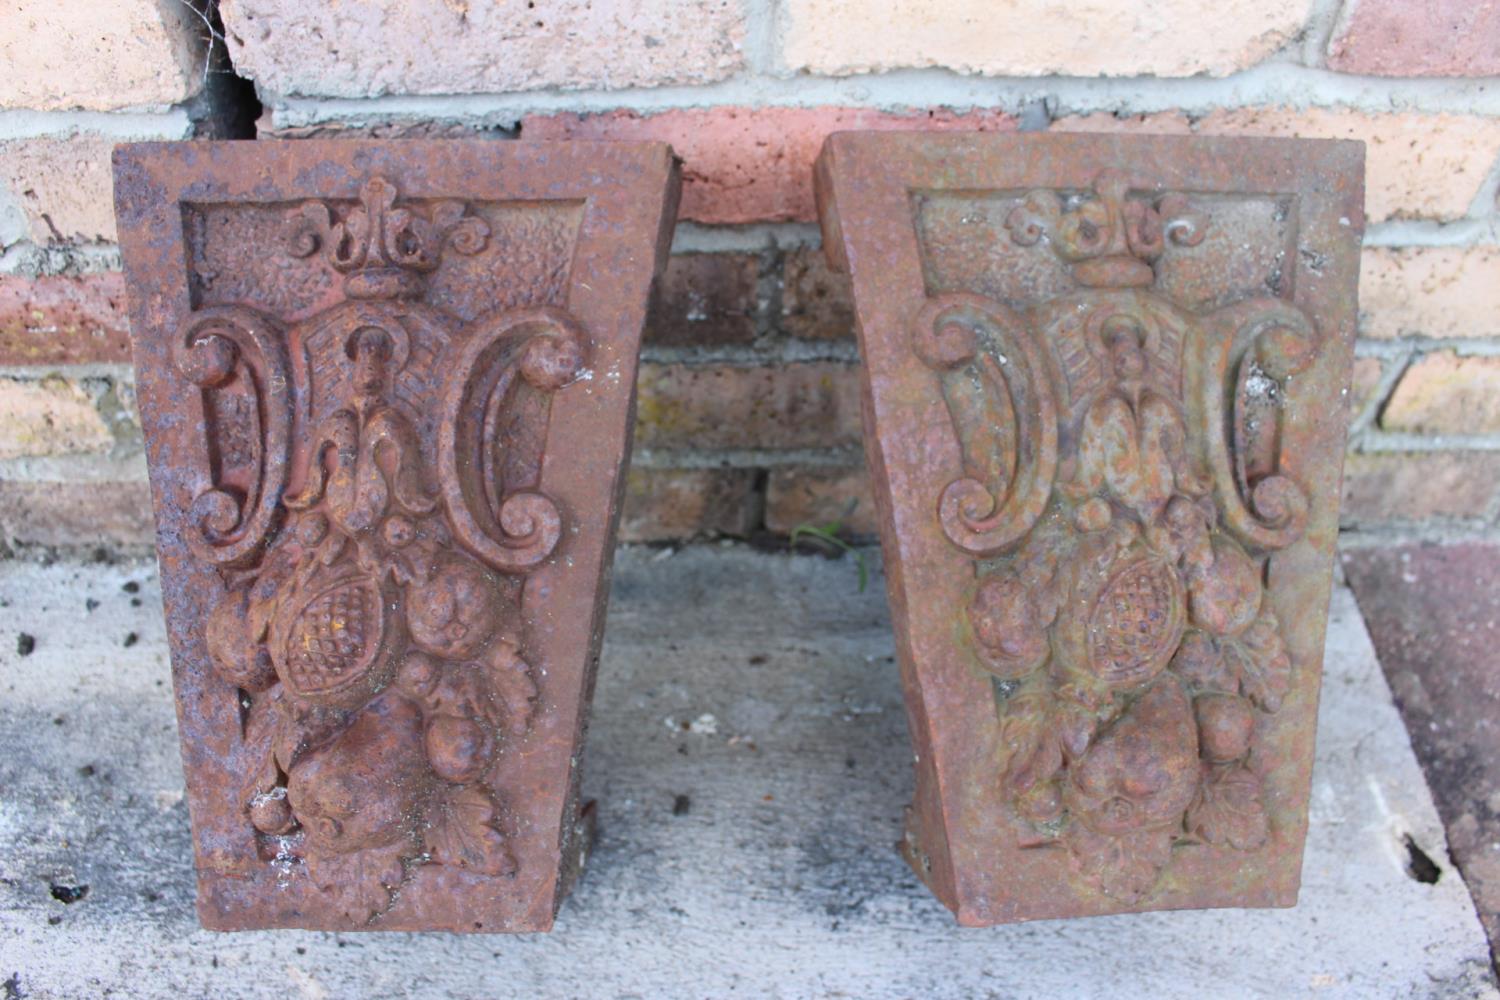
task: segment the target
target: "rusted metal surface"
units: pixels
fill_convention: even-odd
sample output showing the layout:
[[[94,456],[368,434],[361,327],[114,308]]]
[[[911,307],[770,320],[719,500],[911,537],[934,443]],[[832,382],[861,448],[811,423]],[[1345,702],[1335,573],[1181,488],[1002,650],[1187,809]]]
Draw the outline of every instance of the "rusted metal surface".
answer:
[[[591,813],[577,803],[580,746],[597,654],[629,432],[640,332],[650,287],[667,247],[678,185],[669,150],[661,144],[353,142],[139,144],[116,150],[116,192],[198,873],[200,920],[211,929],[266,928],[545,931],[588,849]]]
[[[965,925],[1191,906],[1292,906],[1299,885],[1347,411],[1362,214],[1362,147],[1355,143],[1150,137],[846,134],[831,137],[817,166],[826,252],[852,278],[865,370],[866,447],[881,517],[891,600],[916,755],[917,787],[902,848],[916,871]]]

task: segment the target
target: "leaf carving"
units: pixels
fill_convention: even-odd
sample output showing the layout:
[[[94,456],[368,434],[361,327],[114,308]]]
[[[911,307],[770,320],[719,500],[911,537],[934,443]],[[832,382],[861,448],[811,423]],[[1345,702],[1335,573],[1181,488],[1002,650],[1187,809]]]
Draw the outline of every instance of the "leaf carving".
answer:
[[[389,909],[405,876],[403,853],[410,845],[403,840],[393,845],[345,853],[308,852],[304,859],[309,877],[325,893],[335,900],[344,915],[355,922],[369,923]]]
[[[1003,779],[1006,787],[1016,794],[1022,793],[1049,779],[1061,769],[1063,761],[1061,745],[1049,722],[1045,696],[1038,692],[1018,695],[1009,700],[1000,731],[1000,741],[1006,752],[1006,761]]]
[[[302,704],[284,695],[278,695],[275,704],[278,719],[276,734],[273,746],[276,762],[284,772],[290,773],[295,764],[309,752],[328,744],[346,728],[351,714],[338,709]]]
[[[1269,826],[1262,799],[1261,780],[1242,765],[1206,775],[1200,787],[1198,798],[1188,811],[1186,822],[1187,829],[1210,845],[1233,847],[1239,850],[1252,850],[1263,846],[1269,835]]]
[[[1161,872],[1170,859],[1173,834],[1169,828],[1137,830],[1115,836],[1101,834],[1075,823],[1069,828],[1066,840],[1075,870],[1105,895],[1128,905],[1137,903],[1152,891]]]
[[[453,788],[441,797],[430,813],[425,839],[427,851],[435,862],[467,869],[482,874],[494,876],[514,874],[516,863],[497,824],[497,805],[492,793],[481,785],[472,784]]]
[[[263,695],[254,699],[247,714],[244,729],[244,751],[252,764],[247,771],[242,798],[246,801],[276,785],[280,774],[275,749],[280,722],[279,712],[271,696]]]
[[[1225,693],[1236,693],[1239,682],[1232,665],[1226,658],[1215,639],[1203,631],[1193,629],[1186,634],[1173,658],[1172,668],[1197,691]]]
[[[501,640],[489,650],[486,659],[487,677],[495,698],[504,709],[504,718],[492,721],[514,736],[523,735],[529,728],[538,691],[529,666],[512,643]]]
[[[1099,716],[1089,706],[1061,697],[1055,706],[1054,721],[1060,748],[1070,762],[1080,760],[1087,750],[1099,725]]]
[[[1237,668],[1242,692],[1264,711],[1271,712],[1278,710],[1290,684],[1291,661],[1285,650],[1276,616],[1268,607],[1264,607],[1257,619],[1237,638],[1220,641],[1224,656]]]

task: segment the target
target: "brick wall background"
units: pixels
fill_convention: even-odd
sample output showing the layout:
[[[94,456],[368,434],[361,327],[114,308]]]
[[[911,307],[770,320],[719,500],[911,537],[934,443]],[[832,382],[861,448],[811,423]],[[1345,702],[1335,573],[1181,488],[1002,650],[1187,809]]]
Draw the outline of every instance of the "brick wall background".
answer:
[[[1495,534],[1500,500],[1500,4],[1467,0],[1013,0],[348,0],[327,4],[285,0],[18,0],[0,14],[0,345],[0,536],[11,553],[149,546],[148,499],[134,404],[107,164],[112,142],[142,138],[456,135],[494,138],[645,137],[670,140],[684,160],[686,185],[674,254],[646,335],[636,453],[623,529],[630,540],[783,535],[799,524],[838,521],[855,536],[874,532],[860,452],[855,340],[847,284],[823,266],[808,170],[824,135],[839,128],[1065,130],[1347,137],[1368,143],[1368,226],[1361,287],[1361,326],[1344,509],[1345,544]]]

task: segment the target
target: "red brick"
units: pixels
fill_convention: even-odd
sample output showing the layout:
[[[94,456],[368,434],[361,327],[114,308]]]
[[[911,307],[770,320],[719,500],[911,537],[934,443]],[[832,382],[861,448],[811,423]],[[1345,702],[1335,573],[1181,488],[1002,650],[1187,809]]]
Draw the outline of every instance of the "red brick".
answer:
[[[765,520],[767,529],[785,535],[799,526],[810,525],[822,527],[838,524],[842,533],[859,537],[874,537],[879,529],[868,476],[864,468],[785,467],[772,470],[767,485]]]
[[[906,129],[1008,131],[1015,129],[1015,118],[998,111],[979,111],[960,114],[943,109],[898,114],[858,108],[764,108],[720,107],[676,109],[648,115],[623,110],[591,115],[568,113],[523,118],[521,134],[528,139],[651,139],[669,142],[684,162],[680,218],[703,223],[734,224],[775,221],[816,221],[812,186],[812,166],[825,137],[833,131]]]
[[[1500,4],[1475,0],[1426,0],[1420,4],[1405,0],[1346,0],[1345,10],[1329,44],[1328,66],[1343,72],[1388,76],[1444,76],[1467,77],[1500,75]]]
[[[0,459],[105,452],[114,444],[114,439],[92,396],[76,382],[56,373],[50,373],[42,379],[0,377]]]
[[[1383,339],[1412,336],[1467,338],[1500,335],[1500,312],[1494,308],[1494,289],[1500,285],[1500,248],[1480,247],[1373,247],[1364,249],[1361,258],[1360,297],[1360,334]]]
[[[122,275],[113,272],[74,277],[0,277],[0,365],[43,365],[129,362],[131,354]]]
[[[819,362],[768,366],[642,364],[640,371],[635,443],[638,448],[681,449],[778,449],[856,447],[860,441],[859,387],[856,367],[844,363]]]
[[[1419,522],[1431,519],[1470,519],[1488,516],[1500,484],[1500,452],[1399,452],[1395,453],[1352,453],[1345,460],[1341,521],[1345,527],[1368,526],[1386,522]]]
[[[739,253],[692,253],[670,256],[648,316],[644,336],[647,343],[665,346],[744,344],[755,339],[755,312],[759,262],[755,255]]]
[[[13,0],[0,8],[0,106],[51,111],[78,109],[109,110],[175,104],[193,95],[205,81],[204,44],[208,37],[196,8],[181,0],[112,0],[102,3],[71,3],[54,0]]]
[[[777,5],[781,61],[791,70],[821,75],[885,72],[916,67],[941,67],[957,73],[999,76],[1224,76],[1262,60],[1302,30],[1308,14],[1308,0],[1238,0],[1216,3],[1192,0],[1091,0],[1087,3],[1060,3],[1055,0],[953,0],[893,3],[888,0],[781,0]]]
[[[1380,358],[1357,358],[1354,363],[1350,393],[1352,397],[1349,411],[1352,418],[1362,414],[1371,401],[1383,375],[1384,364]]]
[[[88,548],[100,545],[138,547],[150,545],[153,540],[150,491],[145,479],[120,482],[42,482],[0,481],[0,533],[8,544]]]
[[[22,138],[0,142],[0,183],[26,214],[31,240],[42,245],[70,242],[112,242],[117,238],[110,159],[115,140],[100,135],[82,134],[62,138],[52,137]]]
[[[675,469],[634,467],[629,472],[618,538],[625,542],[650,542],[684,540],[722,535],[743,536],[755,527],[758,505],[755,495],[755,469]]]
[[[1381,425],[1384,429],[1432,434],[1469,434],[1500,433],[1500,357],[1461,357],[1451,351],[1441,351],[1426,355],[1413,362],[1396,385],[1381,415]]]
[[[678,0],[672,3],[643,3],[638,0],[550,0],[546,2],[443,0],[360,0],[356,2],[305,2],[301,0],[224,0],[219,5],[230,53],[239,72],[273,93],[358,98],[394,94],[504,93],[552,87],[610,89],[713,82],[731,76],[744,65],[746,6],[738,0]]]
[[[831,271],[821,249],[800,248],[787,253],[783,265],[782,328],[792,336],[813,339],[852,339],[854,335],[854,311],[848,275]]]
[[[1369,222],[1400,218],[1453,220],[1465,216],[1500,152],[1500,121],[1480,115],[1397,111],[1378,113],[1341,109],[1260,106],[1216,109],[1194,120],[1178,111],[1121,117],[1105,112],[1065,117],[1051,124],[1053,131],[1349,139],[1366,143],[1366,211]]]

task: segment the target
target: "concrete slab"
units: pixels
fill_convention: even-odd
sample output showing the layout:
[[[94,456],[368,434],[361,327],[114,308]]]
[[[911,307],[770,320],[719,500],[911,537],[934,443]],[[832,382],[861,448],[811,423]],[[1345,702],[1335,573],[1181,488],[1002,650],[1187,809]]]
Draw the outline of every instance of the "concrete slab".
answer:
[[[1471,890],[1494,951],[1500,944],[1500,546],[1488,543],[1398,546],[1350,550],[1343,561],[1346,575],[1370,626],[1377,653],[1445,824],[1451,853]]]
[[[0,565],[0,978],[7,997],[93,997],[649,996],[1072,997],[1497,997],[1485,939],[1464,885],[1447,857],[1440,824],[1350,594],[1334,592],[1302,904],[1291,910],[1157,913],[962,931],[894,853],[912,773],[881,581],[861,596],[849,561],[764,555],[737,548],[694,548],[671,554],[631,548],[621,552],[589,746],[587,791],[600,799],[601,843],[551,936],[374,935],[286,932],[221,935],[198,930],[191,909],[190,851],[154,566]],[[1410,875],[1407,836],[1442,869],[1436,883]],[[18,656],[17,633],[34,636],[33,652]]]

